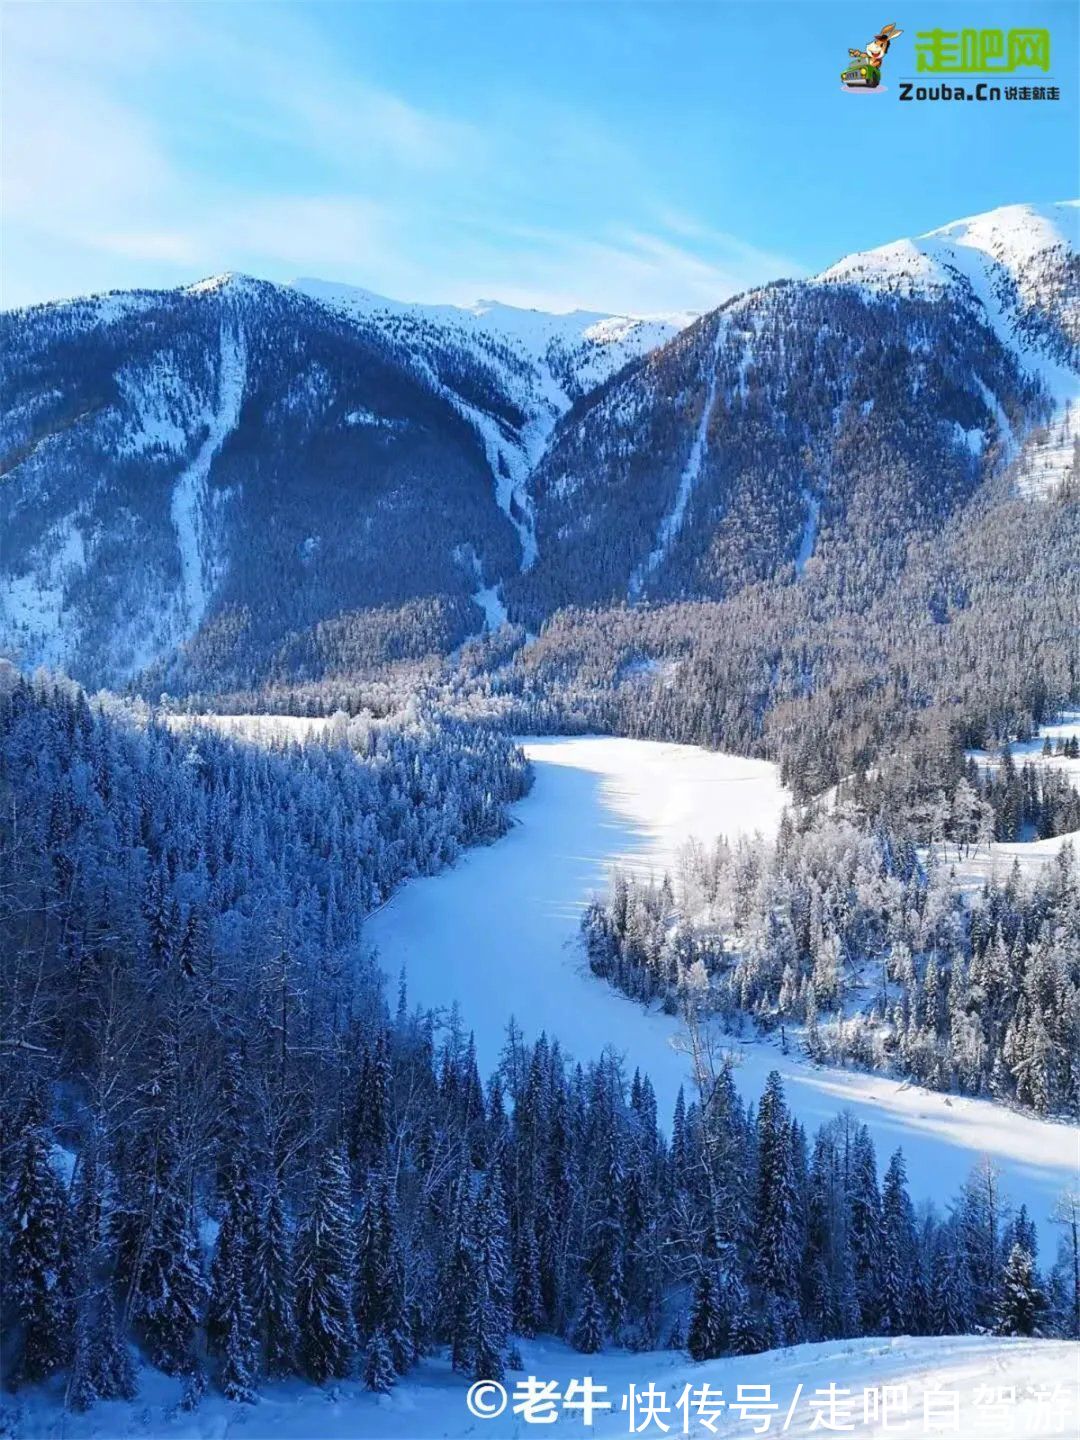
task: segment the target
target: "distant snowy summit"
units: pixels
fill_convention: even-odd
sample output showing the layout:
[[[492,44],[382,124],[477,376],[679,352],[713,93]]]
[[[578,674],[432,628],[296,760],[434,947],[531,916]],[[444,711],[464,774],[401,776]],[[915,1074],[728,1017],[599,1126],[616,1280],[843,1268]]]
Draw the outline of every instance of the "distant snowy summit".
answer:
[[[223,272],[182,287],[177,293],[195,298],[216,295],[248,299],[264,290],[278,289],[303,295],[336,315],[366,327],[373,326],[402,342],[423,345],[438,337],[481,354],[490,363],[503,350],[507,364],[518,373],[521,387],[539,384],[540,393],[557,409],[567,409],[574,399],[600,383],[623,366],[665,343],[699,317],[698,312],[689,310],[643,315],[575,309],[564,312],[514,306],[495,299],[480,299],[470,305],[397,300],[354,285],[303,276],[281,286],[236,272]],[[80,307],[89,319],[106,323],[142,307],[164,292],[113,292],[108,295],[55,304]]]
[[[854,281],[884,288],[902,288],[913,295],[951,286],[976,257],[981,266],[991,262],[1005,270],[1018,283],[1025,281],[1029,267],[1049,252],[1080,249],[1080,200],[1067,200],[1044,206],[1021,204],[1006,206],[979,215],[958,220],[914,238],[903,239],[848,256],[822,273],[820,280]]]
[[[508,305],[496,300],[479,300],[468,306],[395,301],[362,288],[302,277],[292,282],[295,289],[344,316],[377,325],[388,333],[403,336],[412,333],[419,341],[438,332],[468,349],[481,351],[490,359],[500,348],[506,351],[507,363],[522,370],[522,387],[538,384],[540,395],[559,411],[627,363],[665,343],[698,316],[688,311],[652,316],[607,313],[578,309],[562,313]]]

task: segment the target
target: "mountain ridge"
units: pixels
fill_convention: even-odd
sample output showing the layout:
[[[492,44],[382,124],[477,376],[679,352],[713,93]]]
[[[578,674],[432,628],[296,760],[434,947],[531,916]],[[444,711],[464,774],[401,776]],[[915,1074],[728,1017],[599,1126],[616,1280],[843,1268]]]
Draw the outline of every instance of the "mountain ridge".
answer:
[[[316,280],[283,285],[227,272],[175,290],[119,292],[2,315],[8,361],[0,435],[0,522],[8,542],[0,562],[0,642],[26,664],[64,665],[85,679],[120,683],[153,666],[154,684],[235,684],[450,648],[508,615],[534,630],[561,605],[715,597],[871,546],[892,565],[907,533],[938,522],[1051,422],[1028,493],[1047,493],[1073,465],[1080,283],[1071,201],[1052,207],[1008,207],[844,259],[810,280],[782,281],[747,292],[675,331],[675,319],[531,311],[484,301],[470,307],[413,305]]]

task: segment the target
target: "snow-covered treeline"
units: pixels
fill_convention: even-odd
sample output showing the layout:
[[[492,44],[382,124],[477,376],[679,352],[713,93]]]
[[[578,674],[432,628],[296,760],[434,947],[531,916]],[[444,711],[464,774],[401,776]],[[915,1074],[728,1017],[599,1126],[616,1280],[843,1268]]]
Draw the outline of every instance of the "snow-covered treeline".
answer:
[[[690,995],[734,1024],[746,1013],[770,1029],[784,1022],[805,1025],[803,1041],[811,1057],[899,1071],[927,1085],[1016,1101],[1039,1112],[1075,1112],[1080,1098],[1080,1063],[1075,1042],[1080,1026],[1080,879],[1068,842],[1030,887],[1014,873],[967,902],[952,882],[942,849],[925,858],[903,829],[841,803],[838,812],[785,818],[775,845],[759,839],[687,853],[679,886],[616,874],[606,903],[593,903],[582,920],[592,970],[646,1003],[660,996],[673,1008]],[[1024,814],[1025,797],[1039,799],[1006,764],[993,792],[1000,809],[980,799],[966,778],[936,825],[940,845],[966,850],[993,834],[996,815]]]
[[[947,1215],[915,1212],[907,1192],[903,1154],[895,1151],[881,1179],[868,1132],[842,1116],[808,1139],[787,1110],[779,1075],[771,1077],[756,1115],[743,1110],[726,1067],[709,1074],[698,1102],[677,1104],[669,1145],[660,1131],[648,1078],[626,1079],[615,1057],[575,1067],[546,1038],[529,1048],[511,1031],[500,1069],[485,1088],[462,1030],[399,1006],[392,1020],[374,990],[361,988],[335,1025],[292,1036],[268,1021],[242,1034],[226,1028],[208,1064],[192,1031],[207,1000],[176,973],[159,978],[158,1042],[123,1076],[123,1098],[95,1096],[62,1126],[79,1147],[70,1184],[58,1174],[43,1082],[30,1066],[14,1110],[5,1209],[5,1351],[15,1387],[47,1381],[73,1410],[137,1393],[133,1341],[148,1363],[187,1379],[183,1407],[194,1408],[211,1381],[232,1401],[252,1400],[262,1379],[301,1375],[316,1384],[360,1373],[370,1390],[389,1391],[423,1353],[442,1346],[463,1374],[496,1380],[516,1364],[515,1338],[555,1330],[588,1355],[614,1341],[641,1348],[675,1344],[697,1359],[759,1351],[809,1338],[916,1333],[1076,1334],[1074,1208],[1062,1204],[1062,1251],[1045,1275],[1037,1267],[1035,1229],[1023,1208],[1012,1214],[993,1166],[978,1166]],[[190,1085],[197,1071],[219,1083],[212,1121]]]

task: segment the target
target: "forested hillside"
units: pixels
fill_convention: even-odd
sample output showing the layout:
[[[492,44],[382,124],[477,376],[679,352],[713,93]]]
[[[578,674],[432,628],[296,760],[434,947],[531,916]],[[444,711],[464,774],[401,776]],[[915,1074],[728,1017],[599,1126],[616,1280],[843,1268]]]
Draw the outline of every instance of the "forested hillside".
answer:
[[[149,687],[232,686],[270,675],[299,676],[450,649],[485,625],[483,592],[536,558],[532,506],[524,479],[570,398],[676,332],[677,323],[580,313],[550,317],[500,306],[485,312],[403,305],[313,282],[281,287],[242,276],[224,276],[178,291],[121,293],[0,316],[5,355],[0,453],[0,517],[7,539],[0,582],[0,638],[25,663],[57,663],[83,680],[116,684],[151,668]]]

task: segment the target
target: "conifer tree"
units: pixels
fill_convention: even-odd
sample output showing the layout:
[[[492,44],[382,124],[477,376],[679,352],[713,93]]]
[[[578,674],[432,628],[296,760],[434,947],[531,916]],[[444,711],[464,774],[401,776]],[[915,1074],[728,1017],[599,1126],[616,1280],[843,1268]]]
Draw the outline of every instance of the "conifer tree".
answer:
[[[517,1262],[514,1268],[515,1276],[513,1314],[513,1328],[520,1336],[533,1337],[543,1326],[544,1318],[540,1271],[540,1251],[532,1219],[528,1216],[523,1224],[518,1246]]]
[[[586,1277],[583,1284],[579,1309],[571,1334],[571,1342],[578,1351],[587,1354],[595,1353],[602,1348],[605,1336],[603,1312],[594,1287],[590,1279]]]
[[[132,1316],[142,1327],[153,1362],[171,1375],[187,1373],[192,1360],[205,1289],[189,1194],[178,1161],[178,1145],[174,1122],[167,1118],[154,1146],[153,1167],[149,1180],[151,1190],[139,1259],[132,1277]]]
[[[757,1115],[758,1157],[758,1178],[755,1208],[754,1246],[754,1277],[766,1293],[794,1305],[797,1292],[798,1241],[797,1236],[798,1213],[791,1126],[779,1073],[773,1070],[768,1077]]]
[[[8,1210],[10,1217],[10,1237],[6,1266],[6,1297],[21,1329],[21,1344],[14,1374],[20,1382],[37,1382],[47,1378],[65,1365],[70,1352],[69,1335],[71,1294],[67,1252],[68,1202],[65,1192],[49,1161],[51,1142],[40,1098],[34,1094],[12,1160]]]
[[[271,1378],[281,1378],[294,1373],[296,1363],[297,1329],[291,1237],[277,1178],[275,1173],[269,1182],[260,1230],[260,1242],[256,1256],[253,1304],[256,1333],[261,1339],[264,1369]]]
[[[727,1326],[721,1289],[714,1265],[705,1261],[700,1269],[694,1292],[692,1308],[687,1331],[687,1348],[692,1358],[699,1361],[716,1357],[722,1353],[727,1340]]]
[[[1032,1336],[1036,1334],[1045,1305],[1045,1297],[1039,1284],[1031,1254],[1019,1241],[1012,1246],[1002,1273],[997,1315],[996,1332],[1004,1336]]]
[[[377,1326],[366,1346],[363,1367],[363,1380],[368,1389],[376,1393],[387,1394],[393,1389],[397,1379],[397,1374],[394,1363],[390,1344],[382,1327]]]
[[[209,1310],[207,1320],[207,1337],[211,1350],[221,1361],[220,1385],[228,1399],[252,1401],[257,1368],[257,1346],[255,1324],[249,1296],[249,1277],[254,1267],[249,1251],[247,1204],[243,1189],[234,1181],[230,1186],[211,1269]]]
[[[300,1340],[299,1356],[308,1374],[317,1383],[348,1375],[356,1343],[351,1297],[355,1278],[355,1249],[350,1208],[350,1190],[347,1166],[340,1150],[327,1145],[317,1171],[311,1203],[298,1233],[296,1249],[296,1309]]]
[[[884,1334],[900,1334],[909,1328],[912,1312],[913,1264],[916,1240],[913,1213],[906,1186],[906,1169],[902,1153],[899,1148],[891,1157],[882,1192],[880,1326]]]
[[[475,1207],[472,1250],[473,1272],[468,1318],[470,1371],[475,1379],[499,1379],[503,1376],[510,1321],[510,1298],[508,1264],[508,1228],[500,1178],[496,1168],[492,1167],[485,1176],[478,1201]]]

